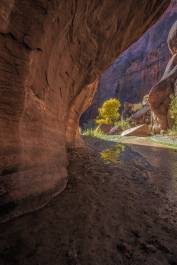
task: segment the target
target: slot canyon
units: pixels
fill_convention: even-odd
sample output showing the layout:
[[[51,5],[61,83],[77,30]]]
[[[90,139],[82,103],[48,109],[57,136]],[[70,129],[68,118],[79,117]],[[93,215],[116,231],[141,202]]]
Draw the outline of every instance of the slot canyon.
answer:
[[[154,145],[146,149],[142,146],[127,147],[121,145],[115,150],[112,142],[91,140],[81,136],[79,126],[81,116],[90,106],[96,93],[100,93],[100,77],[109,66],[116,60],[135,42],[152,26],[163,18],[172,8],[170,0],[64,0],[0,0],[0,265],[137,265],[176,265],[177,261],[176,196],[177,189],[170,186],[172,182],[176,183],[176,153],[168,150],[158,151]],[[152,88],[152,107],[157,116],[162,115],[159,111],[160,100],[158,96],[161,83]],[[117,155],[116,164],[106,163],[100,156],[108,156],[103,147],[112,148],[110,157]],[[171,45],[176,48],[176,34],[172,32]],[[121,92],[127,94],[127,87],[122,85]],[[169,159],[168,165],[164,166],[166,155]],[[127,82],[118,75],[122,84]],[[160,173],[154,163],[162,169]],[[121,154],[119,162],[118,149]],[[169,84],[175,80],[169,79]],[[157,71],[162,72],[164,67]],[[162,159],[158,160],[161,153]],[[165,216],[169,211],[169,217]]]

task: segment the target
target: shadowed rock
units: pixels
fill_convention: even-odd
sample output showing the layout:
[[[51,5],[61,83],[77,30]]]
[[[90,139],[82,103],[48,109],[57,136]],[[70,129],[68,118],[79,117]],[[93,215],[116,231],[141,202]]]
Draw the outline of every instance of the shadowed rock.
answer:
[[[167,66],[160,82],[155,85],[151,90],[149,96],[149,100],[151,107],[152,110],[154,114],[154,128],[155,132],[157,128],[165,130],[170,127],[170,121],[168,112],[169,112],[170,95],[175,93],[176,89],[177,71],[177,22],[175,22],[171,29],[169,33],[168,40],[168,45],[170,50],[172,54],[172,57],[167,65]]]
[[[96,81],[103,70],[124,50],[133,42],[143,34],[145,30],[153,24],[168,6],[170,0],[146,0],[142,2],[138,0],[127,0],[123,1],[111,0],[95,1],[53,0],[49,1],[19,0],[1,0],[0,5],[0,131],[0,165],[1,175],[0,179],[1,195],[1,206],[3,210],[7,205],[11,205],[6,217],[20,214],[43,206],[50,198],[63,190],[67,182],[67,163],[66,146],[80,143],[79,138],[78,124],[81,113],[88,107],[96,90]],[[14,172],[8,168],[15,168]]]

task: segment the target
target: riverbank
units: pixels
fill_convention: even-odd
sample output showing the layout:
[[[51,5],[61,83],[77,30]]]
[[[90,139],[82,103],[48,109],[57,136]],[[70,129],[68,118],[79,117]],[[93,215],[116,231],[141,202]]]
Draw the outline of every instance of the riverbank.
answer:
[[[0,226],[0,265],[34,265],[38,264],[47,265],[118,265],[177,265],[177,255],[177,194],[176,175],[177,171],[176,164],[177,154],[173,151],[154,147],[138,145],[125,145],[99,139],[85,138],[88,148],[69,149],[68,185],[65,191],[49,203],[49,205],[37,212],[32,213],[7,223]]]
[[[177,138],[176,136],[172,136],[158,135],[154,135],[156,136],[152,136],[151,139],[153,141],[164,145],[170,147],[168,148],[177,149]]]
[[[117,143],[131,144],[148,146],[155,147],[171,149],[177,150],[177,137],[167,136],[162,136],[160,135],[143,137],[133,136],[129,136],[111,135],[101,135],[97,138],[101,138],[100,139],[112,142]]]

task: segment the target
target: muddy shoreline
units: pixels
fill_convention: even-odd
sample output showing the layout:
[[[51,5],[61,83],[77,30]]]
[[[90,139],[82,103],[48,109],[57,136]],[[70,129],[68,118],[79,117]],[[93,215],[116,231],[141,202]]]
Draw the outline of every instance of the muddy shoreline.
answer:
[[[153,158],[148,160],[149,154],[162,151],[145,147],[130,148],[120,152],[120,156],[116,163],[104,160],[100,156],[99,152],[115,147],[115,143],[92,139],[86,139],[88,148],[70,149],[69,154],[70,159],[69,172],[69,182],[65,191],[56,198],[46,207],[38,212],[30,214],[0,226],[0,265],[102,265],[177,265],[177,215],[175,191],[171,191],[173,196],[169,197],[168,190],[174,177],[161,174],[172,174],[162,168],[162,172],[152,163]],[[159,182],[160,177],[163,181],[166,177],[169,185]],[[176,159],[176,154],[172,153],[172,161]],[[147,148],[140,152],[139,148]]]

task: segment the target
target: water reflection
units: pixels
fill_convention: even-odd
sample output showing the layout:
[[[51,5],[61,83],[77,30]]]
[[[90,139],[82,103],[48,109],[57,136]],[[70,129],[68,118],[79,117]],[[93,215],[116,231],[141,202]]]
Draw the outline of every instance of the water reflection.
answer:
[[[177,199],[177,154],[172,150],[146,146],[126,144],[117,144],[112,147],[101,152],[101,157],[106,163],[111,164],[116,164],[128,173],[127,177],[133,180],[146,186],[145,182],[151,185],[153,184],[153,189],[156,191],[163,192],[168,198],[172,200]]]
[[[121,153],[125,151],[126,146],[123,144],[118,144],[113,147],[105,150],[101,152],[101,156],[103,160],[104,159],[107,163],[117,163],[120,159],[120,157]]]

